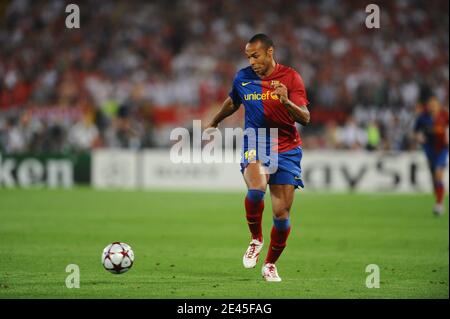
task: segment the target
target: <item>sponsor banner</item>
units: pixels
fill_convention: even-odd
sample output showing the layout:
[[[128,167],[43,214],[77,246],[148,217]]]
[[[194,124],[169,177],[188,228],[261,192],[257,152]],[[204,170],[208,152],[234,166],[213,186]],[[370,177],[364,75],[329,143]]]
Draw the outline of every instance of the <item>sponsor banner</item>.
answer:
[[[305,151],[302,163],[303,171],[302,175],[306,188],[313,191],[321,191],[325,190],[336,191],[386,192],[430,192],[432,188],[431,177],[425,156],[420,152],[387,153],[375,152],[333,152],[329,151],[315,152]],[[448,172],[445,178],[446,187],[448,190]]]
[[[302,162],[302,176],[305,186],[305,191],[347,191],[370,192],[430,192],[432,188],[431,178],[424,155],[420,152],[401,153],[312,151],[305,150]],[[118,187],[123,188],[208,190],[245,190],[245,185],[240,170],[239,163],[173,163],[170,159],[169,150],[151,150],[138,152],[128,151],[100,150],[93,153],[92,177],[93,185],[100,188]],[[445,176],[446,189],[448,189],[448,172]]]
[[[240,167],[238,163],[178,163],[174,163],[170,160],[169,151],[145,151],[140,154],[140,170],[142,173],[141,187],[146,188],[153,188],[168,189],[172,188],[192,190],[192,189],[211,190],[241,190],[246,190],[240,171]]]
[[[37,155],[33,154],[8,155],[4,154],[0,154],[0,187],[8,188],[19,187],[30,187],[71,188],[75,183],[82,184],[90,184],[90,153],[83,154],[67,154],[62,155],[42,154]]]
[[[92,186],[96,188],[119,188],[130,189],[137,188],[140,184],[138,181],[141,173],[138,169],[137,164],[138,154],[136,151],[132,151],[116,149],[100,149],[92,152],[92,161],[91,172]]]

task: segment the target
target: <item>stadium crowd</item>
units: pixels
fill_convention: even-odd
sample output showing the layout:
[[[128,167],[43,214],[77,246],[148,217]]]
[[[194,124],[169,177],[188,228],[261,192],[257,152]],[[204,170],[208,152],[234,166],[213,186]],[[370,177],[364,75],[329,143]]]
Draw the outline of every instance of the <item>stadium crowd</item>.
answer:
[[[248,64],[242,51],[246,42],[254,33],[265,32],[275,40],[277,61],[296,68],[303,77],[310,102],[312,124],[306,129],[301,128],[305,148],[409,150],[417,147],[411,137],[416,108],[430,92],[445,106],[449,104],[448,0],[402,0],[377,2],[381,9],[381,29],[370,29],[365,26],[365,4],[361,1],[319,1],[269,0],[264,2],[248,0],[181,1],[80,1],[81,29],[65,28],[65,1],[54,0],[44,1],[16,0],[0,4],[0,147],[0,151],[8,153],[82,151],[102,146],[127,148],[166,147],[170,145],[169,133],[175,126],[191,127],[193,118],[208,121],[228,94],[235,72]],[[242,125],[243,113],[241,109],[237,115],[227,119],[222,126],[237,127]]]

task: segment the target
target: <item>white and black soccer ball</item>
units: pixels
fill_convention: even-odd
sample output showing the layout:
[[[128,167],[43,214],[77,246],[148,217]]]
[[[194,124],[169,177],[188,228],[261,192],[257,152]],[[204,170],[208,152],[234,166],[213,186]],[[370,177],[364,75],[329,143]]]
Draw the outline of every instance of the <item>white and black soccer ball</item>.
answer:
[[[106,247],[103,251],[102,256],[102,263],[105,269],[114,274],[121,274],[127,272],[132,266],[134,262],[134,252],[128,244],[120,242],[114,242]]]

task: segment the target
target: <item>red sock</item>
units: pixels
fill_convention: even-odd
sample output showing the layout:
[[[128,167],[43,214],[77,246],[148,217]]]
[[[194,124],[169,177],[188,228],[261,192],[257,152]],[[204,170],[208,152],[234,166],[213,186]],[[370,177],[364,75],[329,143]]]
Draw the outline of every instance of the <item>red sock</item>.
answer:
[[[258,202],[254,202],[246,197],[245,199],[245,203],[246,215],[248,226],[252,235],[252,239],[256,239],[262,242],[262,215],[264,208],[264,199]]]
[[[444,195],[444,186],[442,182],[437,182],[435,185],[435,193],[436,201],[438,204],[442,204]]]
[[[290,225],[287,229],[283,230],[280,230],[273,226],[271,232],[271,239],[267,257],[266,256],[265,263],[275,263],[278,259],[284,249],[286,245],[287,238],[288,238],[291,229]]]

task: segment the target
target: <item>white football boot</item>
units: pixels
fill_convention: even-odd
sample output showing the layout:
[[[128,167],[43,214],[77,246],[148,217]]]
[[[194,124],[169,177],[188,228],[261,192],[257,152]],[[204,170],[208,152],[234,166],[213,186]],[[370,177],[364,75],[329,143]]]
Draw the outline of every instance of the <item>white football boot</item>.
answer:
[[[442,216],[444,213],[444,205],[442,204],[436,204],[433,209],[433,213],[437,216]]]
[[[262,270],[262,275],[265,280],[269,282],[279,282],[282,280],[281,279],[278,274],[275,264],[271,263],[267,263],[263,265]]]
[[[250,243],[250,244],[245,253],[243,257],[243,264],[245,268],[253,268],[255,267],[258,260],[258,258],[263,247],[263,243],[256,239],[253,239]]]

